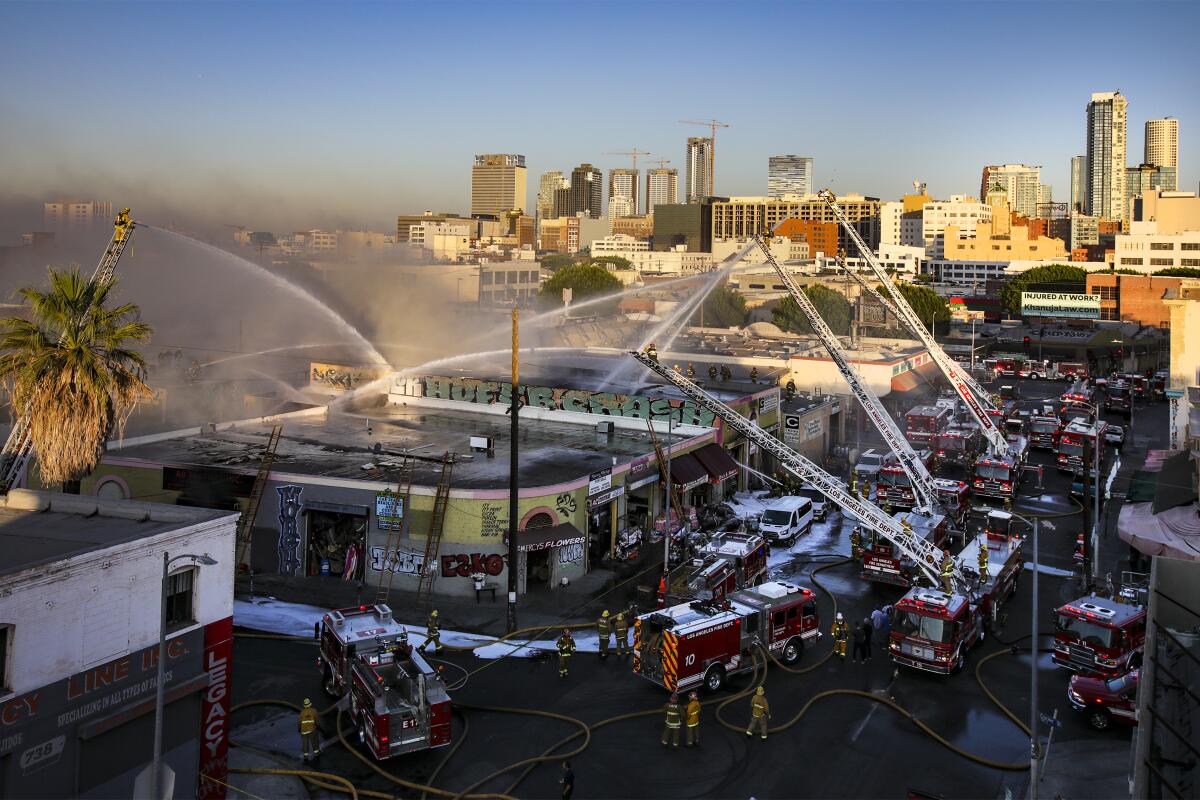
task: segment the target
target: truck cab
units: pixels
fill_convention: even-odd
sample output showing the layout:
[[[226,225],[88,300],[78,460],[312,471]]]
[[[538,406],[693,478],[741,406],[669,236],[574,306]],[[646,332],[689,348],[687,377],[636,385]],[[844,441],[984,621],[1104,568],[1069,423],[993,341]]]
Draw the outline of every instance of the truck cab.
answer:
[[[810,531],[814,516],[812,499],[804,496],[785,496],[771,501],[763,512],[759,522],[759,530],[772,544],[779,543],[794,544],[798,537]]]
[[[1138,726],[1137,696],[1140,669],[1135,669],[1127,673],[1114,677],[1107,678],[1082,675],[1074,675],[1070,678],[1067,692],[1068,700],[1075,709],[1083,714],[1090,727],[1101,731],[1110,729],[1113,725],[1128,726]]]
[[[1059,607],[1055,613],[1055,634],[1053,660],[1055,664],[1073,671],[1110,677],[1119,675],[1140,664],[1145,641],[1146,609],[1141,606],[1124,604],[1108,598],[1088,596]]]
[[[917,588],[911,590],[892,607],[889,650],[894,661],[903,666],[941,674],[948,674],[959,671],[964,664],[967,651],[984,637],[982,617],[966,597],[925,588]]]
[[[1064,426],[1058,436],[1056,447],[1056,463],[1060,471],[1080,475],[1086,470],[1092,481],[1097,480],[1096,462],[1099,461],[1102,471],[1107,462],[1108,452],[1106,444],[1107,423],[1100,421],[1089,424],[1082,418],[1077,418]]]
[[[1123,380],[1116,380],[1106,383],[1103,406],[1106,411],[1115,411],[1128,417],[1132,417],[1133,401],[1134,397],[1132,388],[1129,383]]]
[[[1020,365],[1018,369],[1018,374],[1019,378],[1046,379],[1052,374],[1052,368],[1048,359],[1026,359]]]
[[[915,407],[908,411],[905,417],[906,427],[906,437],[910,443],[931,446],[939,433],[948,428],[953,416],[953,409],[942,405],[929,405],[923,404]]]
[[[829,503],[826,497],[820,490],[808,483],[804,483],[798,491],[798,496],[807,498],[811,501],[813,518],[816,521],[824,521],[827,517]]]
[[[984,448],[984,438],[977,425],[956,425],[947,428],[938,435],[934,444],[936,463],[939,468],[946,463],[970,467]]]
[[[733,569],[736,588],[745,588],[759,583],[764,579],[767,570],[768,548],[767,542],[762,534],[740,531],[726,531],[715,534],[701,549],[701,556],[715,558],[725,562]]]
[[[1010,500],[1015,498],[1020,481],[1020,465],[1008,456],[980,456],[975,465],[972,487],[973,493],[977,496],[991,497],[1002,500]]]
[[[1031,447],[1054,451],[1058,434],[1062,425],[1060,418],[1055,414],[1032,414],[1029,419],[1028,432],[1027,434]]]

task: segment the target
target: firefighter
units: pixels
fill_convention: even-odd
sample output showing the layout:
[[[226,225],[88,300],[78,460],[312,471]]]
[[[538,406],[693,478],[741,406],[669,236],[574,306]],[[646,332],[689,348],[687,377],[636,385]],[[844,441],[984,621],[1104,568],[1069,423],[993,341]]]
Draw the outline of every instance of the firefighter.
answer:
[[[619,612],[615,619],[614,628],[617,652],[623,659],[627,659],[629,654],[628,631],[628,624],[625,618],[624,612]]]
[[[606,608],[602,613],[596,624],[599,641],[599,656],[602,660],[607,658],[609,654],[609,647],[611,639],[611,624],[609,618],[609,612]]]
[[[320,744],[317,729],[317,713],[308,697],[303,700],[303,707],[299,714],[298,727],[302,744],[302,759],[305,763],[320,755]]]
[[[985,582],[989,576],[989,551],[986,540],[980,542],[978,561],[978,569],[981,582]]]
[[[732,374],[730,369],[726,366],[722,365],[720,369],[720,376],[722,382],[727,382],[731,380]]]
[[[115,231],[114,240],[121,243],[132,226],[130,215],[130,210],[127,206],[117,216],[114,225]]]
[[[834,640],[834,652],[844,660],[846,653],[846,647],[849,634],[849,626],[845,621],[842,612],[838,612],[834,621],[831,632]]]
[[[752,366],[749,376],[752,383],[757,383],[759,375],[758,371],[756,366]]]
[[[708,376],[711,381],[715,381],[718,375],[718,370],[715,364],[711,364],[708,368]]]
[[[658,361],[658,353],[655,343],[650,343],[646,348],[645,353],[649,358],[657,363]]]
[[[950,554],[949,550],[943,550],[944,554],[940,569],[940,578],[942,582],[943,591],[947,594],[953,593],[953,584],[954,562]]]
[[[682,710],[678,693],[673,693],[664,707],[665,715],[664,726],[661,741],[663,746],[668,746],[668,736],[670,737],[672,746],[677,749],[679,745]]]
[[[695,370],[693,364],[690,362],[687,364],[686,375],[689,380],[694,380],[695,376]]]
[[[439,653],[442,648],[440,641],[440,623],[438,610],[434,608],[431,612],[427,622],[426,640],[419,649],[423,654],[432,643],[434,655]]]
[[[568,676],[568,669],[569,659],[576,649],[576,645],[570,633],[569,629],[564,628],[562,634],[559,638],[556,643],[559,659],[559,670],[560,678],[564,678]]]
[[[853,559],[859,559],[863,555],[862,538],[859,526],[855,526],[852,530],[849,538]]]
[[[687,726],[686,741],[686,746],[691,747],[694,745],[699,747],[699,731],[701,708],[697,693],[694,691],[689,694],[688,698],[689,702],[686,708],[686,722]]]
[[[771,716],[768,702],[765,696],[764,687],[759,686],[752,700],[752,716],[750,724],[746,731],[746,736],[752,736],[754,728],[758,728],[760,735],[763,740],[767,739],[768,729],[767,723]]]

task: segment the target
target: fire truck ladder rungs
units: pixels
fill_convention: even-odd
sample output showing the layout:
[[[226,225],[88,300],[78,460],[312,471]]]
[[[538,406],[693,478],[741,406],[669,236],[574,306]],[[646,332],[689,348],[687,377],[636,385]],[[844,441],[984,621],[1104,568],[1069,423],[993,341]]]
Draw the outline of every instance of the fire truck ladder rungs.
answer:
[[[665,485],[668,481],[667,466],[667,458],[658,439],[651,420],[647,418],[647,425],[650,439],[653,445],[660,472],[661,479]],[[672,482],[669,488],[672,505],[678,517],[682,522],[682,507],[680,493]],[[669,532],[671,523],[664,512],[664,531]]]
[[[443,455],[442,470],[436,490],[426,543],[424,556],[418,582],[416,603],[419,611],[427,611],[431,601],[432,587],[436,574],[436,561],[438,557],[448,503],[454,462],[454,454],[447,452]]]
[[[33,442],[27,413],[22,413],[14,419],[14,423],[9,435],[0,453],[0,494],[6,494],[9,489],[14,487],[32,456]],[[126,228],[123,236],[119,240],[115,230],[112,238],[94,272],[91,279],[92,283],[110,280],[115,272],[116,265],[131,238],[134,226],[131,222]]]
[[[773,455],[783,467],[799,478],[808,482],[859,520],[866,527],[877,531],[899,548],[902,553],[913,561],[932,585],[938,586],[942,553],[937,547],[905,528],[876,506],[851,493],[843,483],[726,405],[674,370],[666,367],[642,353],[629,352],[635,359],[675,386],[690,399],[718,416],[731,428]],[[953,583],[963,591],[970,585],[956,561],[953,573]]]
[[[239,520],[236,535],[238,550],[235,571],[245,562],[249,566],[246,560],[252,553],[250,545],[252,540],[254,524],[275,458],[282,431],[282,425],[274,425],[265,448],[246,508]]]
[[[873,252],[837,203],[835,195],[827,188],[817,194],[826,204],[850,239],[857,247],[862,257],[891,298],[900,320],[919,340],[978,422],[993,454],[1016,456],[1004,433],[987,412],[994,409],[988,395],[974,379],[944,352],[898,290],[891,278],[878,262]]]
[[[396,503],[399,507],[393,506],[393,513],[390,519],[389,533],[382,559],[383,568],[380,573],[376,596],[376,604],[387,604],[399,554],[399,544],[404,522],[410,510],[411,488],[416,462],[415,458],[405,454],[401,469],[401,477],[397,484]],[[389,554],[395,554],[392,564],[388,564]],[[399,510],[399,514],[394,513]]]
[[[763,237],[755,237],[760,248],[819,338],[858,401],[897,459],[910,481],[914,497],[914,507],[919,513],[930,514],[939,504],[933,478],[870,386],[863,380],[847,356],[837,336],[823,319],[813,303],[771,253]]]

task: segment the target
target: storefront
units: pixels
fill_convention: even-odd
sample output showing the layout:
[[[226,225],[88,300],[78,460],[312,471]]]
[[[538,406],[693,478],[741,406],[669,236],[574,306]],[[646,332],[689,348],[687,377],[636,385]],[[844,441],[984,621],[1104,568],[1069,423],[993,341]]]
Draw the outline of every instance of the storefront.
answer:
[[[694,454],[684,454],[671,457],[671,481],[680,497],[680,501],[684,507],[697,507],[706,501],[705,492],[701,489],[709,483],[710,476]]]
[[[584,574],[584,548],[587,538],[580,530],[568,522],[555,525],[525,528],[517,532],[518,582],[522,592],[546,589],[559,585],[564,578],[569,581]],[[508,539],[506,535],[503,542],[507,547]]]
[[[658,488],[661,482],[657,459],[653,456],[647,455],[635,460],[631,465],[625,477],[626,501],[626,515],[627,525],[647,531],[652,527],[651,520],[660,511],[661,503],[658,498]]]
[[[694,452],[694,456],[707,473],[710,489],[708,502],[716,504],[730,498],[737,489],[737,478],[740,469],[737,462],[721,446],[714,443],[705,445]]]
[[[358,581],[363,575],[369,512],[369,507],[317,501],[305,501],[302,511],[305,519],[303,575]]]
[[[624,484],[614,485],[613,472],[612,468],[606,468],[589,474],[587,506],[588,554],[589,563],[598,564],[613,549],[617,533],[625,524],[625,517],[623,513],[625,488]]]

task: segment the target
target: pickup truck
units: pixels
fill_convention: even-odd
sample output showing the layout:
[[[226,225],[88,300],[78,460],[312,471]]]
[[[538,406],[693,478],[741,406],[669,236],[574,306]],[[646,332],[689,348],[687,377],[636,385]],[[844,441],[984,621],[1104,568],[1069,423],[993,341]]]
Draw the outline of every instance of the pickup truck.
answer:
[[[1126,726],[1137,726],[1138,722],[1136,699],[1140,670],[1136,669],[1123,675],[1106,679],[1098,676],[1072,675],[1068,688],[1068,699],[1074,708],[1084,714],[1089,725],[1096,730],[1107,730],[1115,723]]]

